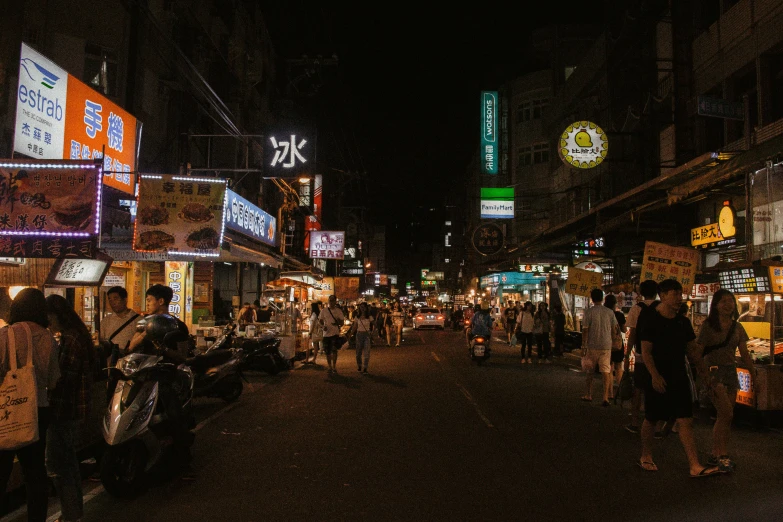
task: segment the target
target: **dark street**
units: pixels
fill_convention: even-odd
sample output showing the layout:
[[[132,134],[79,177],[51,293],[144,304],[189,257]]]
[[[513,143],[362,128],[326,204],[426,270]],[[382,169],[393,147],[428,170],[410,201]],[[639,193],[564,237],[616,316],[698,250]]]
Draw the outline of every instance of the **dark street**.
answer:
[[[778,464],[783,456],[778,433],[746,427],[735,428],[733,444],[737,472],[696,481],[688,478],[685,456],[675,434],[655,444],[658,473],[644,472],[634,465],[639,453],[638,438],[622,430],[629,406],[602,408],[597,400],[590,404],[579,401],[584,379],[561,359],[552,365],[520,365],[515,349],[496,341],[491,359],[481,368],[470,362],[458,333],[410,330],[401,348],[376,347],[372,353],[369,376],[357,373],[352,352],[340,351],[338,375],[328,376],[323,363],[318,367],[297,363],[292,371],[275,376],[251,377],[257,383],[238,402],[200,424],[194,451],[197,478],[193,483],[174,479],[154,486],[132,502],[112,498],[94,483],[86,482],[85,520],[162,520],[564,520],[736,520],[746,517],[773,521],[783,516],[780,506],[781,477]],[[695,422],[701,454],[707,454],[710,422],[703,413]],[[216,411],[217,402],[201,400],[200,408]],[[3,520],[24,520],[21,511]]]

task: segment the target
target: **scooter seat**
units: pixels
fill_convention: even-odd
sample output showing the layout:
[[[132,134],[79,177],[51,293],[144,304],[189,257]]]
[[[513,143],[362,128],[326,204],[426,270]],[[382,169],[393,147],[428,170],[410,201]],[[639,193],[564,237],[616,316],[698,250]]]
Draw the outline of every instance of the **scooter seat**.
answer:
[[[211,368],[222,364],[234,357],[234,353],[228,349],[220,349],[190,358],[186,362],[187,365],[196,372],[203,372]]]

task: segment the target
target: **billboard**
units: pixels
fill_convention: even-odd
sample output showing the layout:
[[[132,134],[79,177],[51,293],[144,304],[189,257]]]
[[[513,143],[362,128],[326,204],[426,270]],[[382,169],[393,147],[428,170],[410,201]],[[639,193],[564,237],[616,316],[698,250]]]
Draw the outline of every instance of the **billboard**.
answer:
[[[231,190],[226,190],[226,205],[224,215],[226,228],[239,232],[268,245],[276,246],[276,218],[266,212]]]
[[[70,258],[95,258],[96,239],[100,231],[100,200],[102,173],[101,164],[80,162],[58,162],[29,160],[19,161],[0,161],[0,255],[15,257]]]
[[[88,160],[103,159],[104,184],[133,195],[140,124],[132,115],[27,45],[22,43],[21,49],[14,140],[14,152],[38,159],[55,159]]]
[[[171,255],[219,256],[225,222],[223,218],[226,195],[226,183],[224,179],[182,177],[170,175],[150,176],[145,175],[140,178],[133,246],[134,250],[146,252],[166,252]]]
[[[313,259],[344,259],[344,249],[345,233],[342,231],[310,231],[310,238],[309,257]]]
[[[494,175],[498,173],[498,166],[499,156],[497,119],[498,101],[498,91],[482,91],[481,96],[481,150],[480,152],[482,173]]]
[[[305,219],[304,229],[308,232],[314,230],[321,230],[322,208],[322,185],[323,179],[322,175],[315,175],[313,179],[313,201],[312,206],[314,215],[307,216]],[[310,233],[305,236],[304,244],[305,250],[309,252]]]
[[[515,211],[514,202],[514,187],[506,188],[481,188],[480,191],[481,196],[480,201],[480,217],[483,219],[491,219],[495,218],[502,219],[513,219]]]

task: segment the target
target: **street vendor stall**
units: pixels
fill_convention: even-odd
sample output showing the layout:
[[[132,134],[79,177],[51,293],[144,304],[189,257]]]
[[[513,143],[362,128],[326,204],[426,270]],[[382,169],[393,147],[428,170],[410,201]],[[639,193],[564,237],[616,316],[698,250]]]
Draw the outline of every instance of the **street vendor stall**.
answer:
[[[738,300],[739,322],[744,328],[749,338],[747,346],[756,367],[757,381],[753,382],[749,370],[742,368],[738,368],[740,388],[737,398],[737,403],[762,411],[783,410],[783,375],[780,364],[783,359],[783,342],[779,341],[783,326],[783,267],[779,261],[763,261],[751,263],[734,263],[717,266],[720,287],[732,291]]]
[[[274,293],[282,290],[282,301],[275,301],[281,307],[281,313],[275,314],[275,321],[280,332],[281,343],[280,352],[288,361],[303,358],[306,353],[308,341],[307,337],[308,331],[304,324],[304,319],[307,314],[304,308],[308,299],[308,290],[316,286],[316,279],[309,272],[283,272],[278,279],[268,282],[264,294],[270,291]]]

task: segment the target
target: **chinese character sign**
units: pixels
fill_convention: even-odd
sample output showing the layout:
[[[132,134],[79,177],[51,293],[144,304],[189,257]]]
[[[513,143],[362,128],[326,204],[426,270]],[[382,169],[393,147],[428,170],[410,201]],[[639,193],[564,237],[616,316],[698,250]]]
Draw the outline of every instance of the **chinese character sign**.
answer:
[[[267,146],[264,153],[267,175],[281,177],[295,176],[310,169],[312,162],[310,161],[314,152],[313,146],[308,138],[300,132],[280,132],[270,134],[266,142]]]
[[[645,245],[642,267],[640,276],[640,280],[652,280],[660,282],[666,279],[674,279],[680,282],[686,291],[693,285],[699,257],[698,251],[687,247],[673,247],[665,244],[647,241]]]
[[[578,295],[586,297],[590,297],[590,292],[594,289],[601,289],[603,282],[603,275],[604,274],[573,267],[568,270],[568,278],[565,284],[564,292],[574,295]]]
[[[226,193],[226,180],[211,178],[195,178],[164,175],[162,176],[141,176],[140,183],[133,246],[134,250],[152,252],[161,251],[179,255],[214,256],[219,255],[223,234],[224,205]]]
[[[344,231],[337,232],[333,231],[310,231],[310,238],[309,257],[315,259],[344,259]]]
[[[272,246],[276,246],[276,218],[267,213],[241,196],[230,190],[227,190],[227,205],[225,211],[225,219],[226,227],[249,236],[262,242]]]
[[[569,125],[560,137],[558,150],[561,158],[565,163],[577,168],[587,169],[595,167],[605,161],[608,150],[608,139],[606,133],[593,122],[581,121]]]
[[[496,254],[502,250],[504,243],[503,229],[499,226],[493,223],[485,223],[476,228],[473,234],[472,239],[473,245],[477,252],[483,255],[491,255]]]
[[[191,295],[189,288],[190,283],[188,277],[188,262],[173,261],[171,262],[165,262],[165,284],[173,289],[173,294],[172,299],[169,305],[169,314],[187,323],[186,319],[189,311],[188,306]]]
[[[482,173],[494,175],[498,173],[498,167],[499,153],[498,146],[499,142],[498,137],[497,113],[498,109],[498,91],[483,91],[481,94],[481,147],[480,156]]]
[[[24,43],[21,48],[14,143],[14,151],[38,159],[103,160],[105,184],[131,194],[134,194],[134,173],[136,169],[137,119],[87,85],[83,83]]]
[[[0,162],[0,236],[17,236],[82,237],[97,236],[100,224],[98,203],[101,184],[101,169],[99,165],[73,162],[10,161]]]
[[[111,261],[100,259],[63,259],[55,262],[45,284],[53,286],[100,286],[111,263]]]

